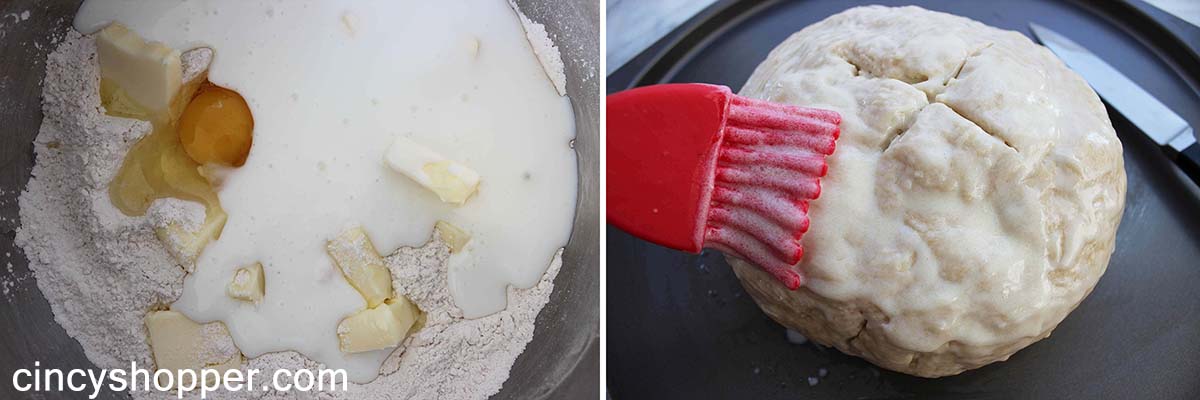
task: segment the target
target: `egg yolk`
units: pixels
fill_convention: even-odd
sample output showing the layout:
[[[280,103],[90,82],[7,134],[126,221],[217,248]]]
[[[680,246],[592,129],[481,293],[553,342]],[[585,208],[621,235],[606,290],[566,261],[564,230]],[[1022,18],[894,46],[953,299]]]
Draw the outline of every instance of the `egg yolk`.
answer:
[[[183,111],[178,124],[179,139],[189,157],[201,165],[212,163],[235,167],[244,165],[252,144],[253,119],[247,104],[242,96],[235,91],[206,83],[198,89],[197,93]]]

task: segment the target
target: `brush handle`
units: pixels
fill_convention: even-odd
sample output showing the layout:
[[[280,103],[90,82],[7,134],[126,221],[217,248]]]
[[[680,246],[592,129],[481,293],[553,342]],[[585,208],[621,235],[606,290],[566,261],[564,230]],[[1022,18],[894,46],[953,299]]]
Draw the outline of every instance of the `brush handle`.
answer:
[[[637,88],[609,95],[606,100],[606,186],[607,216],[609,223],[645,240],[671,248],[695,253],[700,251],[704,242],[705,218],[707,214],[726,109],[733,94],[727,87],[698,84],[664,84]]]

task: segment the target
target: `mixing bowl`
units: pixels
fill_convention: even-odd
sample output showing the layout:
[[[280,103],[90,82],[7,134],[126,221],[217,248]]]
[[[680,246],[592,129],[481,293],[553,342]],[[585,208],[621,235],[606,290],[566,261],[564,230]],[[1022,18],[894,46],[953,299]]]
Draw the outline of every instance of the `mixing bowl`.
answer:
[[[594,397],[599,390],[599,243],[599,28],[599,5],[597,0],[515,0],[519,8],[533,20],[543,24],[561,50],[567,77],[567,88],[575,114],[577,139],[572,143],[578,154],[579,186],[574,228],[550,302],[537,317],[535,337],[515,363],[508,381],[494,398],[507,399],[572,398]],[[9,382],[15,369],[32,368],[36,360],[45,368],[95,368],[78,344],[56,322],[47,301],[41,296],[22,250],[13,244],[16,228],[20,225],[17,198],[28,182],[35,160],[32,143],[41,124],[41,87],[46,57],[54,48],[56,39],[69,29],[80,0],[0,0],[0,255],[0,284],[5,285],[0,300],[0,364],[0,398],[23,398],[31,395],[17,392]],[[75,398],[77,393],[42,393],[46,399]],[[98,398],[125,399],[129,394],[108,392]]]

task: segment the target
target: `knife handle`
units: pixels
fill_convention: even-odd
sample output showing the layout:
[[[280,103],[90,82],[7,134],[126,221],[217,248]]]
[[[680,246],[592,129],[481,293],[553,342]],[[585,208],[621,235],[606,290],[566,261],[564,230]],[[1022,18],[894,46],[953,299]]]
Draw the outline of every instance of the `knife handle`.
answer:
[[[1180,152],[1176,160],[1177,165],[1198,185],[1200,185],[1200,142],[1192,144]]]

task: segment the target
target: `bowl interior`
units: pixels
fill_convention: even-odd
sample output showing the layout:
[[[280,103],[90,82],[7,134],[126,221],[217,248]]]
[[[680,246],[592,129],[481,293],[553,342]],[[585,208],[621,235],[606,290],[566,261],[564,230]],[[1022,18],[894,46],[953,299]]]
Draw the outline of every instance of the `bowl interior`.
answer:
[[[566,70],[568,91],[575,114],[577,139],[572,143],[578,155],[579,183],[574,227],[550,302],[537,317],[535,337],[513,367],[509,380],[494,398],[576,398],[598,394],[599,274],[599,24],[599,5],[597,0],[517,0],[518,7],[534,21],[542,23],[560,49]],[[54,49],[56,41],[70,26],[81,0],[14,0],[0,3],[0,122],[0,189],[0,251],[13,266],[9,270],[0,269],[0,276],[14,283],[0,306],[0,375],[9,376],[17,369],[31,367],[36,360],[57,368],[94,368],[79,345],[56,323],[52,312],[36,285],[23,252],[13,243],[16,229],[20,224],[17,198],[27,185],[35,159],[32,145],[41,123],[41,84],[47,55]],[[9,385],[0,385],[0,398],[20,397]],[[126,393],[101,393],[100,398],[129,398]],[[47,398],[69,398],[69,393],[44,393]],[[20,19],[25,10],[29,12],[27,19]]]

